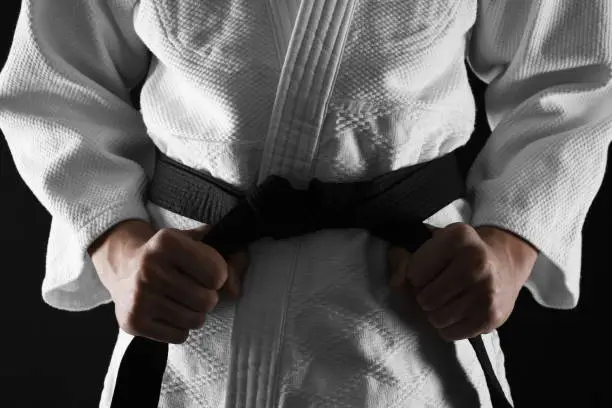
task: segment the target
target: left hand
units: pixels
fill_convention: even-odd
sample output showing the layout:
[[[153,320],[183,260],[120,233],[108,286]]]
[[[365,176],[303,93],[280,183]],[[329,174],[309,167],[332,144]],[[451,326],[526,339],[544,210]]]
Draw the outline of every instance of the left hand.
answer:
[[[479,227],[475,229],[466,223],[455,223],[439,229],[429,226],[434,236],[412,254],[402,248],[392,247],[389,251],[389,264],[392,277],[391,285],[396,288],[407,284],[416,297],[416,301],[427,315],[430,322],[438,331],[442,338],[449,341],[471,338],[498,328],[506,321],[512,311],[521,288],[528,278],[539,252],[532,245],[511,233],[494,227]]]

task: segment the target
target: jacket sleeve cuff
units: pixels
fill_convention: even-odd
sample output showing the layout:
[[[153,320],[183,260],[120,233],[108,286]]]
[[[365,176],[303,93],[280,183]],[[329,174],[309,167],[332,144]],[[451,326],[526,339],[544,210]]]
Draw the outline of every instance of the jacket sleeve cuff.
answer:
[[[537,248],[539,253],[531,274],[525,285],[538,303],[545,307],[560,309],[570,309],[576,307],[579,300],[582,239],[580,226],[573,226],[578,232],[570,235],[571,241],[567,242],[567,234],[565,234],[566,240],[556,239],[553,225],[546,225],[538,220],[527,210],[522,211],[509,203],[505,203],[495,199],[496,195],[481,190],[472,214],[471,224],[474,228],[482,226],[488,226],[497,227],[512,232]]]
[[[110,294],[101,282],[87,251],[88,247],[100,236],[119,222],[135,219],[151,222],[150,217],[141,199],[135,199],[125,202],[119,202],[109,206],[95,216],[79,230],[75,231],[68,225],[57,218],[53,218],[48,242],[46,258],[46,272],[42,286],[42,295],[44,302],[55,308],[68,311],[83,311],[90,310],[98,306],[112,302]]]

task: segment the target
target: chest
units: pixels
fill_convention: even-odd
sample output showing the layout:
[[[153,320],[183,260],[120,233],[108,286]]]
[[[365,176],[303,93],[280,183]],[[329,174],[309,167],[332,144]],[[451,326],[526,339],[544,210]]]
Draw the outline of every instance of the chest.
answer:
[[[395,80],[422,82],[424,74],[431,76],[432,70],[445,65],[445,60],[455,57],[449,50],[457,51],[475,20],[478,0],[340,0],[330,1],[335,5],[315,26],[305,18],[299,19],[316,8],[331,3],[321,0],[302,1],[295,0],[141,0],[135,26],[145,43],[162,59],[181,70],[203,75],[210,70],[230,76],[238,76],[246,70],[257,69],[263,79],[278,77],[285,63],[286,46],[301,47],[300,43],[289,44],[292,30],[310,30],[307,40],[321,43],[320,52],[334,52],[326,48],[326,38],[338,35],[337,27],[345,23],[346,15],[334,12],[345,4],[354,3],[349,25],[348,35],[344,44],[333,100],[339,103],[344,100],[361,99],[376,104],[393,97]],[[278,44],[285,35],[285,48]]]

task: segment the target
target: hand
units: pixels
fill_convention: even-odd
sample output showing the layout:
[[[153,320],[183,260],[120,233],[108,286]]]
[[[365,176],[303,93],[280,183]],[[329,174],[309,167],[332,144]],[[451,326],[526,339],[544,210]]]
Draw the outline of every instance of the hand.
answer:
[[[166,228],[155,232],[146,222],[138,221],[138,228],[126,233],[125,228],[114,232],[92,251],[92,259],[104,285],[108,289],[115,304],[115,313],[119,326],[127,333],[166,343],[180,344],[186,341],[190,330],[203,327],[206,315],[217,305],[220,291],[224,290],[232,298],[239,297],[241,280],[248,267],[248,256],[246,252],[238,253],[227,263],[219,253],[211,247],[199,242],[209,229],[206,225],[195,229],[182,231],[177,229]]]
[[[402,248],[392,247],[389,251],[389,263],[392,276],[391,285],[396,288],[403,286],[416,297],[416,301],[427,315],[429,321],[436,328],[443,339],[450,341],[471,338],[498,328],[506,321],[513,309],[520,290],[530,274],[538,253],[533,246],[515,235],[495,227],[480,227],[475,229],[466,223],[455,223],[441,229],[430,227],[434,236],[412,254]]]

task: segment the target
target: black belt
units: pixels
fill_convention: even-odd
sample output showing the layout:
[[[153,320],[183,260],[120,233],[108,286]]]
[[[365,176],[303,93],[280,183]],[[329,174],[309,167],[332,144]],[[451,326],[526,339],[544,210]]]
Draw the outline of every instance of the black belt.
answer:
[[[262,237],[280,239],[308,233],[327,228],[363,228],[394,245],[401,246],[413,252],[432,235],[422,222],[456,199],[466,196],[465,178],[487,135],[474,133],[467,144],[440,158],[385,174],[372,180],[347,183],[328,183],[313,179],[307,190],[295,190],[286,179],[272,175],[261,185],[250,189],[245,193],[226,183],[213,179],[169,158],[158,151],[154,177],[149,185],[148,198],[152,203],[184,216],[213,225],[203,242],[213,247],[227,259],[229,255]],[[135,337],[128,347],[121,362],[110,408],[157,407],[162,379],[167,360],[168,345],[141,337]],[[484,373],[494,408],[511,407],[494,372],[481,336],[470,339]]]

